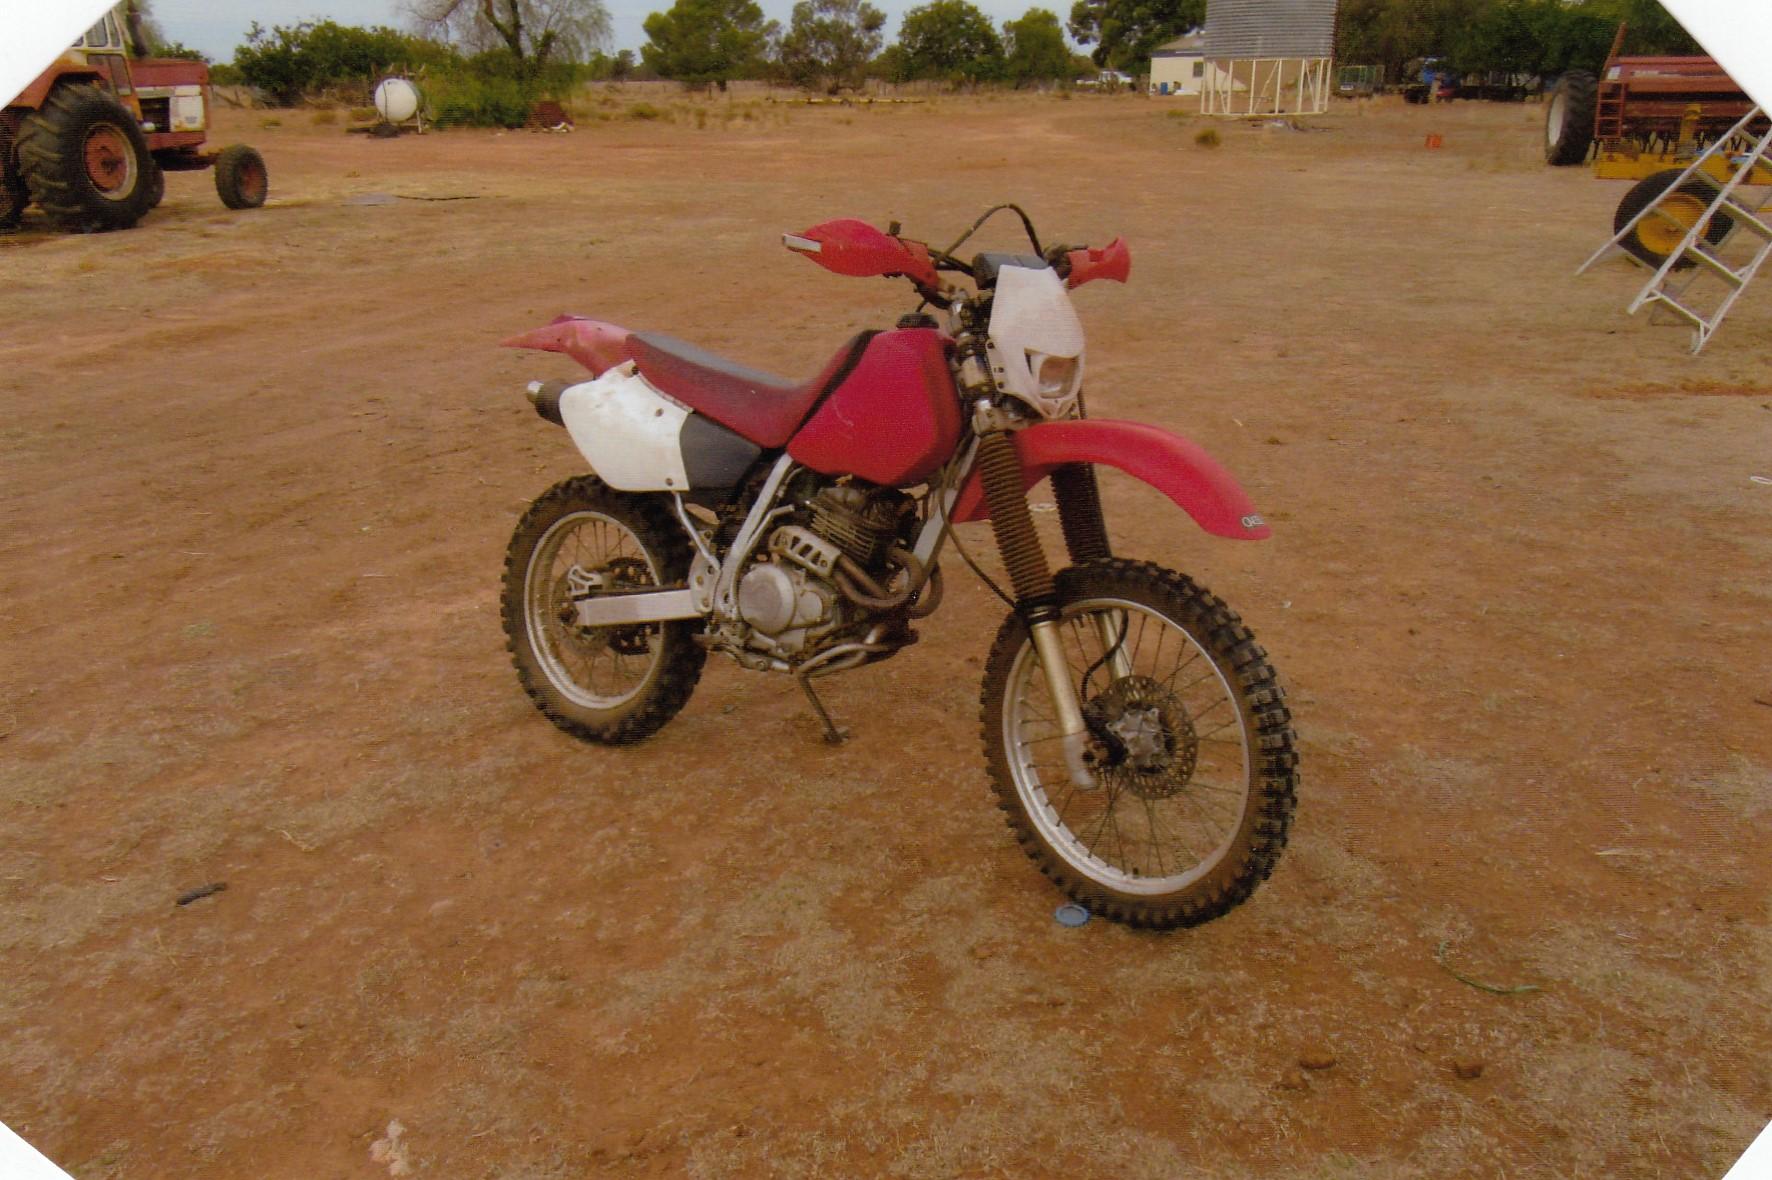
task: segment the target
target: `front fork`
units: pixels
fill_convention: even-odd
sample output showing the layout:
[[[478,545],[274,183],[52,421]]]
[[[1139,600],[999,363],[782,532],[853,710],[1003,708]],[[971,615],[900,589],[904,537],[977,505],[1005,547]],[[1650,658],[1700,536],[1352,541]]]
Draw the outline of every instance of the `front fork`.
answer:
[[[1016,596],[1016,610],[1028,628],[1057,716],[1066,767],[1076,787],[1091,790],[1097,785],[1087,755],[1089,734],[1076,687],[1070,677],[1059,626],[1060,605],[1053,577],[1032,522],[1023,484],[1022,466],[1009,431],[994,430],[980,436],[978,454],[979,470],[994,535]],[[1066,544],[1073,563],[1111,557],[1093,469],[1083,465],[1067,465],[1051,476]],[[1116,679],[1128,673],[1130,663],[1122,649],[1119,627],[1110,616],[1100,616],[1097,624]]]

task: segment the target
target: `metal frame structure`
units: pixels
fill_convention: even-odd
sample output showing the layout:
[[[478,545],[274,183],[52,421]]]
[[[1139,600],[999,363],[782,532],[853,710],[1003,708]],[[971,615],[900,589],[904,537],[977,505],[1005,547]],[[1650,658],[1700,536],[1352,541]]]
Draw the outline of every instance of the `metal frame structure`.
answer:
[[[1239,118],[1325,113],[1331,89],[1331,56],[1235,59],[1207,58],[1204,85],[1201,90],[1202,114]]]
[[[1692,329],[1692,352],[1701,351],[1772,251],[1772,187],[1768,187],[1767,165],[1772,155],[1772,130],[1749,130],[1754,125],[1766,126],[1761,111],[1756,107],[1713,143],[1664,189],[1662,196],[1639,211],[1577,270],[1580,275],[1617,248],[1647,218],[1662,216],[1661,205],[1683,193],[1688,181],[1701,174],[1714,176],[1715,165],[1727,163],[1728,179],[1715,192],[1703,214],[1693,220],[1679,245],[1670,252],[1627,309],[1631,315],[1645,306],[1669,314]],[[1697,299],[1691,288],[1704,280],[1722,284],[1722,293],[1708,300]],[[1724,250],[1745,233],[1751,244],[1747,249],[1726,257]],[[1723,218],[1729,227],[1714,244],[1710,239],[1713,219]],[[1762,188],[1756,196],[1742,190]],[[1629,254],[1640,265],[1649,265]]]

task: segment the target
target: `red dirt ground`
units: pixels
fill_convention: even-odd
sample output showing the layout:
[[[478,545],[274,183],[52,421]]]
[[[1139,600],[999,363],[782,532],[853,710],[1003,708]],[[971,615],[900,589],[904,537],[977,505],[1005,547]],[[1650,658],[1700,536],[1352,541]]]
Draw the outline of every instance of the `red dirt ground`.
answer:
[[[228,116],[269,161],[274,201],[259,213],[226,212],[202,175],[172,176],[165,205],[128,234],[61,238],[35,218],[0,249],[0,1118],[80,1177],[1069,1176],[1163,1177],[1719,1176],[1772,1115],[1772,576],[1772,348],[1772,295],[1753,289],[1702,357],[1676,332],[1623,316],[1641,274],[1618,261],[1576,280],[1623,188],[1537,162],[1539,107],[1342,105],[1310,131],[1229,125],[1216,151],[1194,144],[1202,123],[1147,99],[994,98],[873,109],[675,101],[646,121],[619,94],[580,103],[575,135],[457,132],[373,142],[298,112]],[[826,749],[793,683],[714,663],[682,717],[635,749],[587,748],[558,733],[524,700],[502,650],[496,592],[504,542],[525,502],[580,464],[519,396],[525,379],[567,374],[564,359],[497,350],[496,340],[566,310],[674,333],[764,368],[808,373],[848,334],[909,309],[892,284],[836,278],[780,250],[777,232],[852,215],[945,239],[1000,199],[1022,201],[1052,237],[1133,243],[1133,283],[1078,293],[1091,341],[1091,409],[1187,432],[1239,473],[1277,534],[1260,546],[1208,539],[1151,492],[1107,481],[1117,549],[1188,570],[1244,613],[1292,690],[1304,779],[1293,845],[1250,903],[1206,928],[1164,935],[1052,922],[1059,898],[1019,853],[987,795],[977,737],[976,686],[999,607],[958,565],[920,646],[831,685],[826,698],[857,738]],[[227,891],[180,908],[180,893],[224,880]],[[363,193],[458,199],[347,204]],[[1453,975],[1537,990],[1498,996]]]

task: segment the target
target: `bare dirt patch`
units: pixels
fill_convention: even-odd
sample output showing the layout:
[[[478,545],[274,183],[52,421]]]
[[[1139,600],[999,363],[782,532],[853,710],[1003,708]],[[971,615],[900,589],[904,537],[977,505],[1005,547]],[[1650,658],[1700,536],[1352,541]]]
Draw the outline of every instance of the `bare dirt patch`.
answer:
[[[653,119],[606,101],[570,135],[459,133],[376,142],[297,117],[229,116],[268,159],[274,199],[252,215],[222,210],[205,176],[171,176],[165,205],[126,235],[0,237],[0,1053],[0,1117],[81,1177],[426,1176],[1718,1176],[1772,1114],[1772,808],[1772,486],[1772,416],[1756,397],[1772,359],[1768,293],[1751,291],[1706,353],[1621,314],[1640,274],[1620,261],[1578,281],[1572,269],[1605,234],[1621,188],[1536,162],[1540,107],[1340,107],[1314,131],[1227,125],[1214,152],[1194,145],[1203,124],[1148,100],[1007,97],[866,108],[662,105]],[[1106,481],[1118,549],[1186,569],[1241,609],[1293,690],[1305,781],[1294,845],[1252,903],[1204,929],[1153,938],[1098,922],[1069,931],[988,801],[976,736],[977,679],[1000,609],[958,566],[919,647],[832,685],[828,701],[858,736],[828,750],[792,683],[713,665],[686,712],[653,741],[619,751],[574,745],[529,708],[502,654],[495,593],[504,540],[526,501],[578,467],[566,441],[522,402],[521,385],[568,362],[495,349],[495,340],[567,310],[670,332],[768,369],[809,373],[849,334],[909,308],[891,284],[837,279],[779,250],[777,232],[853,215],[945,238],[1000,199],[1022,201],[1052,237],[1133,243],[1132,285],[1082,291],[1094,413],[1150,420],[1196,437],[1240,475],[1277,530],[1262,546],[1211,541],[1140,487]],[[347,204],[363,194],[474,199]],[[1540,990],[1499,996],[1459,981],[1468,978]],[[228,890],[179,907],[180,894],[222,880]]]

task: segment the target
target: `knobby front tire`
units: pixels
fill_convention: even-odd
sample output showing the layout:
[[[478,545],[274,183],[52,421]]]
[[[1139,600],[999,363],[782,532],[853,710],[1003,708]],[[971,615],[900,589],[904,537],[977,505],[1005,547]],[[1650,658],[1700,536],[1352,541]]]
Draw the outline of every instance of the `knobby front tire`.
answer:
[[[1195,925],[1222,915],[1246,899],[1270,874],[1286,842],[1296,802],[1296,740],[1282,690],[1263,650],[1230,607],[1185,576],[1149,563],[1110,559],[1068,568],[1058,575],[1062,638],[1071,678],[1092,729],[1093,789],[1081,790],[1071,784],[1046,683],[1025,624],[1012,613],[1000,629],[987,664],[982,697],[982,736],[994,792],[1019,843],[1039,868],[1073,899],[1113,920],[1156,930]]]

